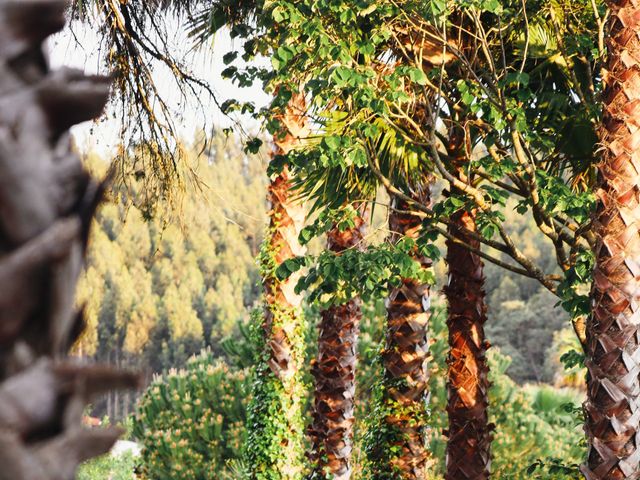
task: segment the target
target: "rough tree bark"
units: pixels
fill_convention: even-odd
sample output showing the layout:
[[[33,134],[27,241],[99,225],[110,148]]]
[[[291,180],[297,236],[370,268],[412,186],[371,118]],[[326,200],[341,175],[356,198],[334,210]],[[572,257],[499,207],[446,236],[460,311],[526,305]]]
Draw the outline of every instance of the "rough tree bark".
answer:
[[[593,230],[597,238],[595,251],[596,265],[593,275],[592,313],[587,322],[586,364],[588,369],[585,431],[590,445],[587,463],[581,467],[587,480],[640,479],[640,380],[640,330],[640,148],[640,3],[636,0],[607,1],[611,10],[608,44],[609,57],[604,73],[604,112],[601,133],[603,156],[599,168],[598,206],[593,221]]]
[[[427,414],[428,384],[427,358],[429,353],[428,330],[430,316],[430,286],[414,280],[405,279],[401,286],[392,289],[387,300],[386,344],[382,354],[384,373],[382,399],[386,416],[382,420],[386,426],[386,430],[393,433],[388,440],[372,445],[368,454],[374,466],[370,474],[373,479],[389,478],[390,472],[405,480],[423,480],[426,476],[428,454],[425,435]],[[389,227],[392,233],[389,239],[393,244],[405,236],[416,239],[419,235],[422,223],[421,217],[406,212],[410,209],[407,202],[394,198],[389,218]],[[430,183],[414,194],[415,201],[430,205]],[[431,268],[432,261],[418,252],[416,247],[413,256],[425,270]]]
[[[447,409],[449,421],[446,455],[446,480],[483,480],[489,478],[490,470],[491,427],[488,420],[488,367],[486,359],[486,351],[489,346],[485,339],[484,326],[487,318],[485,301],[483,263],[480,257],[455,242],[447,241],[447,251],[446,260],[449,267],[448,283],[444,290],[449,307],[447,323],[449,331],[448,384],[448,402]],[[449,234],[478,249],[479,243],[458,228],[476,231],[475,217],[473,213],[462,211],[455,213],[452,219],[459,228],[450,227]]]
[[[299,317],[302,297],[294,292],[298,276],[293,276],[283,281],[278,280],[273,274],[263,279],[266,305],[264,329],[268,339],[271,371],[280,379],[289,379],[300,370],[301,359],[295,357],[289,341],[300,321]],[[293,198],[287,167],[269,184],[268,197],[271,207],[269,214],[270,220],[270,233],[268,250],[273,253],[276,266],[287,260],[304,255],[306,250],[297,239],[304,224],[305,216],[305,209],[301,202]],[[291,99],[285,113],[280,119],[283,129],[283,135],[274,137],[275,155],[285,155],[299,144],[300,139],[308,138],[309,134],[305,113],[305,101],[302,95],[296,94]],[[274,312],[284,312],[290,317],[288,322],[274,322]]]
[[[387,332],[386,347],[383,353],[385,375],[394,380],[403,382],[388,392],[404,411],[415,412],[424,409],[428,385],[428,376],[427,359],[429,350],[428,331],[430,315],[430,286],[413,280],[404,280],[402,286],[391,291],[389,296],[387,308]],[[420,480],[425,478],[427,456],[424,419],[417,419],[410,416],[400,414],[388,417],[384,420],[403,434],[403,441],[396,465],[402,473],[404,479],[413,479]],[[389,220],[390,228],[397,238],[404,236],[417,239],[422,221],[415,215],[392,211]],[[417,197],[418,201],[425,205],[430,205],[430,187],[428,183]],[[431,260],[415,251],[414,257],[421,265],[424,270],[432,267]],[[395,206],[400,210],[410,210],[404,201]]]
[[[319,326],[318,354],[312,366],[312,373],[314,377],[314,398],[310,436],[312,444],[311,456],[313,472],[313,478],[330,478],[334,480],[349,480],[351,476],[351,459],[354,417],[355,377],[360,319],[362,315],[360,298],[355,298],[343,305],[335,306],[321,312],[321,320]],[[328,234],[328,248],[337,253],[343,252],[348,249],[362,247],[366,225],[361,215],[356,221],[355,227],[344,231],[334,228]]]
[[[446,480],[486,480],[490,476],[492,429],[488,419],[488,396],[489,384],[486,354],[489,344],[485,339],[484,328],[487,318],[484,285],[483,263],[480,257],[454,241],[448,239],[446,259],[449,271],[448,283],[444,290],[448,305],[447,323],[449,335],[448,378],[448,399],[447,410],[449,422],[447,434],[448,438],[446,450]],[[451,218],[453,222],[448,229],[449,234],[454,238],[477,249],[481,248],[480,243],[465,231],[477,232],[475,211],[458,210]],[[451,132],[449,150],[454,158],[452,165],[461,180],[468,181],[463,171],[466,158],[463,152],[465,134],[454,126]]]
[[[249,412],[249,438],[246,449],[251,478],[263,478],[269,472],[269,478],[294,479],[301,478],[304,455],[304,432],[302,408],[303,397],[302,386],[302,365],[304,361],[301,298],[294,290],[299,276],[295,275],[283,281],[277,278],[275,271],[277,266],[294,257],[304,255],[305,249],[297,240],[305,218],[305,207],[293,197],[287,168],[269,183],[268,198],[271,205],[269,233],[261,255],[265,306],[265,311],[262,326],[265,338],[265,352],[267,365],[257,365],[258,374],[264,376],[254,384],[253,400]],[[284,155],[297,146],[300,140],[308,137],[305,101],[302,95],[294,94],[280,120],[282,132],[274,137],[274,155]]]
[[[92,397],[112,388],[137,385],[139,377],[103,367],[80,365],[65,358],[71,345],[82,332],[84,325],[82,312],[74,312],[75,284],[82,267],[91,219],[103,190],[83,169],[78,156],[72,152],[67,129],[74,124],[94,118],[102,111],[109,94],[109,79],[86,76],[75,70],[49,71],[42,45],[46,38],[64,27],[67,2],[59,0],[1,0],[0,5],[0,281],[3,287],[0,293],[0,466],[0,480],[65,480],[74,478],[78,464],[91,457],[107,452],[121,432],[117,429],[86,430],[81,425],[83,410]]]

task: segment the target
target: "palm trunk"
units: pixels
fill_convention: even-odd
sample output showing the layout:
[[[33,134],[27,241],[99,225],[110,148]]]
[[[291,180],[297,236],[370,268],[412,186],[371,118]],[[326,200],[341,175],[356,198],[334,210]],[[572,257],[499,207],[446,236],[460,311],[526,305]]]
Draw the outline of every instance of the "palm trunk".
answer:
[[[405,480],[421,480],[425,478],[428,455],[425,436],[427,415],[428,381],[427,359],[429,350],[428,331],[430,316],[430,289],[428,284],[423,284],[413,280],[405,279],[401,286],[391,290],[387,303],[387,321],[386,344],[382,357],[385,370],[380,401],[382,409],[387,414],[381,419],[374,418],[370,428],[377,430],[379,421],[386,435],[379,435],[373,430],[368,436],[373,442],[366,447],[369,462],[370,478],[375,479],[401,478]],[[392,233],[391,243],[404,237],[417,238],[422,222],[420,217],[407,213],[398,213],[408,210],[408,203],[394,199],[394,205],[389,217],[389,226]],[[431,260],[416,251],[412,254],[425,270],[431,268]],[[415,199],[425,205],[429,204],[429,185]]]
[[[299,372],[301,359],[294,350],[292,338],[299,333],[302,298],[293,291],[298,280],[294,277],[280,282],[271,271],[263,277],[264,294],[266,306],[263,327],[267,340],[270,370],[281,380],[291,379]],[[298,242],[298,236],[303,224],[305,212],[301,203],[291,200],[289,173],[285,170],[272,181],[269,187],[269,199],[271,204],[270,219],[270,234],[267,250],[273,254],[274,265],[280,265],[285,261],[304,254],[305,250]]]
[[[486,320],[483,263],[479,257],[454,241],[448,240],[446,260],[449,268],[449,283],[444,289],[449,308],[447,324],[449,329],[448,386],[448,402],[447,409],[449,420],[445,479],[450,480],[483,480],[489,478],[490,470],[491,427],[487,414],[489,385],[486,352],[489,345],[485,340],[484,327]],[[478,241],[473,239],[461,229],[476,231],[475,216],[473,212],[459,211],[452,216],[454,225],[449,228],[449,233],[455,238],[476,248],[480,246]]]
[[[598,207],[594,216],[593,229],[597,239],[595,251],[596,265],[593,275],[592,301],[593,311],[587,323],[586,363],[588,370],[585,428],[590,446],[587,463],[581,469],[588,480],[640,479],[640,380],[639,310],[640,300],[640,237],[638,232],[640,224],[640,153],[639,146],[640,100],[640,3],[630,0],[608,1],[611,10],[608,65],[605,72],[604,109],[602,135],[603,157],[599,169]]]
[[[46,38],[64,27],[67,2],[58,0],[7,0],[0,3],[0,142],[0,281],[3,287],[0,293],[0,466],[0,480],[72,480],[78,465],[87,459],[107,452],[121,433],[118,429],[88,430],[82,428],[83,409],[97,395],[117,387],[137,385],[137,376],[94,366],[82,366],[65,359],[84,327],[83,313],[74,311],[75,286],[83,264],[91,220],[103,189],[83,170],[80,159],[72,150],[67,132],[72,125],[98,116],[108,99],[109,83],[106,78],[88,77],[70,69],[51,73],[41,44]]]
[[[321,321],[319,327],[318,354],[312,368],[315,384],[314,400],[310,433],[312,444],[311,458],[314,478],[330,478],[334,480],[348,480],[351,476],[351,462],[354,416],[355,380],[359,326],[362,315],[360,298],[356,298],[343,305],[333,307],[321,312]],[[362,246],[365,224],[363,217],[358,217],[356,227],[342,232],[335,228],[328,233],[328,248],[337,253]]]
[[[285,168],[269,185],[268,198],[271,205],[269,235],[265,241],[261,258],[265,305],[262,327],[265,341],[257,369],[257,375],[248,417],[249,437],[245,450],[245,455],[250,471],[250,478],[273,478],[294,480],[301,478],[304,455],[304,432],[302,410],[303,392],[301,367],[304,361],[303,331],[301,305],[301,297],[293,291],[298,278],[294,276],[281,282],[275,274],[276,267],[289,259],[305,254],[305,250],[297,240],[305,218],[304,207],[292,198],[288,169]],[[285,154],[297,145],[298,139],[306,136],[306,120],[304,114],[304,97],[294,94],[286,113],[281,119],[285,135],[275,138],[275,155]]]

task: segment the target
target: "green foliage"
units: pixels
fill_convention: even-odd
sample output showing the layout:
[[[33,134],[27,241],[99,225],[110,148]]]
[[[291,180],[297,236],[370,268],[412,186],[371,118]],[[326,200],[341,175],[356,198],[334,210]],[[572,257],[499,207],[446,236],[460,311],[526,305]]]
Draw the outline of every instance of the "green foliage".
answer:
[[[77,473],[77,480],[103,480],[107,479],[114,480],[132,480],[137,461],[131,453],[127,453],[119,456],[113,456],[108,454],[89,461],[81,465]]]
[[[324,307],[342,304],[357,296],[367,302],[386,296],[390,287],[398,287],[404,279],[414,279],[422,283],[434,283],[435,279],[432,272],[423,268],[411,255],[418,246],[424,254],[437,256],[438,252],[427,245],[418,245],[415,240],[405,237],[393,245],[386,243],[369,246],[363,251],[353,249],[338,253],[324,251],[317,256],[300,257],[288,260],[278,267],[276,273],[280,279],[285,278],[305,267],[309,267],[296,286],[296,292],[309,291],[308,301],[312,304],[316,302]]]
[[[279,289],[287,287],[281,283],[298,269],[291,266],[291,259],[279,266],[272,241],[276,229],[273,225],[266,235],[260,251],[259,262],[264,285],[273,290],[266,293],[263,308],[252,311],[248,340],[253,350],[253,365],[251,389],[252,397],[248,407],[248,437],[243,449],[243,462],[248,468],[244,475],[253,480],[295,480],[302,479],[304,455],[304,432],[303,405],[306,389],[303,379],[302,363],[305,357],[305,335],[302,309],[297,306],[279,304],[268,299],[280,298]],[[274,371],[273,346],[270,342],[285,342],[287,367]],[[286,274],[282,275],[283,265]]]
[[[304,420],[302,416],[302,409],[306,391],[301,370],[294,373],[294,378],[280,379],[274,374],[269,366],[270,357],[263,328],[264,315],[262,310],[256,309],[252,315],[252,332],[250,338],[255,350],[254,369],[252,375],[251,390],[252,398],[248,405],[247,420],[248,435],[243,448],[242,464],[249,467],[245,477],[255,480],[301,479],[303,474],[304,444]],[[289,335],[294,357],[300,361],[304,356],[304,333],[299,316],[298,323],[293,330],[294,335]],[[300,469],[296,472],[289,471],[288,475],[282,474],[292,467]]]
[[[383,386],[378,385],[376,392],[380,393],[374,400],[374,406],[371,412],[371,422],[363,441],[363,448],[365,456],[364,468],[362,478],[380,480],[401,480],[405,477],[400,470],[392,466],[402,453],[401,446],[403,433],[397,428],[385,422],[383,418],[393,415],[405,415],[413,417],[416,423],[423,423],[428,416],[425,408],[421,407],[409,408],[402,408],[395,402],[383,396],[383,390],[395,387],[390,382]]]
[[[548,350],[546,362],[548,371],[553,372],[553,383],[557,386],[571,386],[579,388],[584,388],[586,381],[586,368],[584,363],[585,359],[583,348],[579,341],[573,328],[568,327],[555,333],[552,344]]]
[[[394,2],[385,0],[363,1],[276,0],[265,5],[248,40],[273,53],[271,67],[255,73],[276,96],[269,109],[258,114],[273,132],[292,92],[302,88],[310,102],[308,115],[314,119],[314,132],[303,146],[277,161],[278,165],[289,164],[304,195],[313,200],[313,210],[330,210],[355,200],[372,201],[379,184],[410,194],[415,177],[434,170],[449,182],[457,167],[450,162],[459,152],[437,150],[436,144],[448,148],[452,134],[464,123],[465,154],[465,175],[474,187],[450,189],[448,194],[436,199],[427,217],[429,226],[443,228],[451,214],[461,209],[476,209],[481,240],[503,253],[490,252],[495,261],[507,262],[555,290],[558,265],[567,279],[557,289],[562,305],[574,316],[588,306],[575,280],[584,266],[585,232],[594,204],[594,158],[599,112],[595,96],[600,87],[598,32],[590,1],[521,2],[517,0]],[[517,198],[517,212],[535,220],[535,227],[545,231],[543,249],[557,253],[552,266],[532,262],[505,233],[508,226],[506,199]],[[304,241],[325,230],[318,224],[304,232]],[[476,33],[466,46],[457,43],[470,30]],[[339,288],[328,285],[327,293],[339,292]],[[233,77],[240,83],[247,79],[238,74]],[[317,285],[317,277],[302,286]]]
[[[142,478],[152,480],[178,480],[231,478],[228,463],[240,457],[240,449],[245,440],[246,405],[249,395],[249,385],[246,372],[232,370],[223,362],[214,360],[211,352],[204,351],[199,355],[190,359],[185,369],[171,371],[163,377],[156,377],[140,400],[134,423],[133,434],[143,445],[141,468]]]
[[[591,311],[589,297],[592,279],[592,272],[595,265],[595,254],[590,250],[581,248],[576,251],[573,265],[565,273],[563,281],[558,288],[558,293],[560,297],[563,308],[571,314],[572,318],[584,317],[590,315]]]
[[[401,453],[402,437],[403,433],[395,426],[389,424],[385,419],[389,417],[407,418],[416,424],[422,426],[422,432],[426,438],[430,412],[430,406],[426,397],[423,402],[414,404],[408,407],[400,404],[392,398],[389,392],[405,385],[406,379],[392,379],[387,376],[382,363],[382,358],[379,353],[381,348],[380,344],[376,350],[375,364],[373,372],[375,380],[370,378],[368,383],[374,383],[368,387],[369,396],[364,425],[364,434],[360,444],[364,453],[363,472],[360,478],[372,480],[400,480],[404,478],[402,472],[392,466]],[[441,317],[447,313],[441,308],[435,308],[432,316]],[[433,357],[429,357],[430,363]]]
[[[577,366],[583,366],[584,364],[585,357],[583,353],[580,353],[575,350],[569,350],[560,357],[560,359],[567,370],[572,369]]]
[[[312,239],[328,232],[334,227],[341,231],[355,227],[356,220],[359,215],[358,211],[350,204],[346,205],[342,205],[337,209],[322,210],[318,216],[311,225],[304,227],[300,233],[299,240],[302,245],[306,245]]]

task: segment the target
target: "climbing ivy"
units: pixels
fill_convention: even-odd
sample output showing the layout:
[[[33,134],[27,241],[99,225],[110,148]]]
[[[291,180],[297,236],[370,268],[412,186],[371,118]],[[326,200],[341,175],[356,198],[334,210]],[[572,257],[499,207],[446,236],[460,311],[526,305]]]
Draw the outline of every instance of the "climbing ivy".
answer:
[[[300,368],[294,368],[293,375],[289,378],[279,378],[270,367],[271,355],[269,341],[274,331],[282,331],[286,332],[291,357],[290,361],[301,363],[305,353],[303,315],[299,309],[287,308],[279,304],[264,302],[264,307],[254,309],[251,315],[250,340],[254,347],[253,370],[251,386],[252,397],[248,406],[247,417],[248,435],[243,451],[243,463],[247,468],[246,476],[253,480],[294,480],[303,478],[304,440],[304,421],[302,415],[302,405],[306,389]],[[275,229],[271,228],[268,232],[262,245],[259,257],[260,270],[266,286],[274,290],[278,288],[282,280],[278,279],[275,273],[278,267],[276,257],[277,253],[270,241]],[[265,308],[270,311],[270,323],[265,322]],[[283,455],[285,445],[287,454]]]

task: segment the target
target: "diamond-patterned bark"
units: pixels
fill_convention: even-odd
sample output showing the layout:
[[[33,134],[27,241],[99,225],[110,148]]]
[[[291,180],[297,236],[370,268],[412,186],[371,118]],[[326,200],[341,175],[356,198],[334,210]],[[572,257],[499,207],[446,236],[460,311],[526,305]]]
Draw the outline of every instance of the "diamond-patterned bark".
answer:
[[[269,363],[272,371],[279,378],[283,380],[292,378],[299,370],[301,359],[294,358],[289,339],[300,322],[298,317],[302,299],[294,290],[298,277],[293,276],[284,281],[280,281],[272,274],[263,277],[266,305],[264,328],[267,336],[270,355]],[[275,264],[279,265],[287,260],[304,254],[305,250],[298,241],[298,236],[304,223],[305,213],[303,205],[292,198],[288,169],[285,168],[269,185],[268,197],[271,207],[269,213],[270,223],[269,252],[274,255]],[[297,146],[300,140],[308,135],[304,96],[294,94],[285,112],[279,119],[283,128],[281,134],[274,137],[274,155],[284,155]],[[288,321],[274,322],[274,313],[282,314]]]
[[[598,209],[594,217],[593,228],[598,240],[595,251],[596,265],[593,275],[592,314],[587,323],[587,347],[588,391],[585,405],[586,421],[585,428],[590,444],[588,459],[581,469],[588,480],[639,479],[640,475],[639,425],[640,421],[640,350],[639,346],[640,258],[640,64],[640,0],[608,1],[611,11],[608,43],[609,57],[605,75],[603,126],[601,133],[603,154],[599,169]]]
[[[292,351],[289,338],[298,326],[299,321],[298,317],[302,299],[294,290],[297,279],[296,275],[282,282],[268,274],[263,280],[266,304],[264,328],[267,336],[270,353],[269,365],[274,374],[284,380],[292,377],[299,369],[301,359],[292,358]],[[273,252],[277,266],[287,260],[304,254],[305,250],[298,242],[298,235],[304,221],[304,209],[301,204],[291,199],[291,187],[287,170],[285,170],[270,183],[268,197],[271,204],[270,217],[270,226],[269,251]],[[274,322],[274,313],[278,316],[289,320]]]
[[[484,325],[486,321],[483,263],[480,257],[454,242],[447,240],[447,254],[446,259],[449,269],[448,285],[444,288],[449,307],[447,324],[449,329],[448,386],[448,402],[447,409],[449,420],[445,479],[450,480],[484,480],[490,477],[491,426],[488,420],[488,394],[489,384],[486,351],[489,346],[484,334]],[[478,249],[480,243],[461,230],[477,231],[474,212],[459,211],[453,215],[454,225],[449,228],[449,234]]]
[[[311,459],[313,463],[314,478],[330,478],[334,480],[347,480],[351,478],[351,458],[353,437],[355,380],[359,326],[362,315],[360,298],[355,298],[343,305],[336,306],[322,312],[319,328],[318,355],[313,363],[312,372],[315,382],[314,400],[311,425],[309,431],[312,444]],[[341,232],[335,227],[328,235],[328,248],[334,252],[339,253],[351,248],[360,248],[364,242],[365,220],[359,217],[354,228]]]
[[[427,358],[429,354],[428,329],[430,317],[430,285],[406,278],[399,287],[392,289],[387,301],[387,321],[386,344],[382,354],[385,371],[383,401],[393,404],[392,413],[383,420],[392,431],[398,432],[396,445],[378,445],[371,454],[388,464],[384,471],[398,471],[402,479],[419,480],[425,479],[428,455],[425,436],[425,424],[428,393],[428,377]],[[408,213],[409,205],[405,202],[394,199],[394,208],[389,215],[389,227],[392,233],[390,241],[394,242],[403,237],[417,238],[422,224],[421,217]],[[428,206],[430,193],[428,185],[415,195],[415,199]],[[426,269],[432,268],[430,259],[419,254],[416,248],[414,258]],[[379,478],[373,471],[373,478]]]

